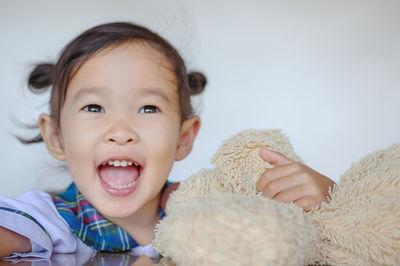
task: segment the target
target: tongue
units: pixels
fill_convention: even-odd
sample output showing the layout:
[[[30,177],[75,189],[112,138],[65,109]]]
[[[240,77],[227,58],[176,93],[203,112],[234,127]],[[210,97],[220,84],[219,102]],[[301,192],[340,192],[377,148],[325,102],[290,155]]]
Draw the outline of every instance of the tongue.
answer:
[[[116,167],[108,165],[104,165],[106,166],[102,166],[99,170],[99,174],[102,180],[106,183],[110,185],[128,185],[128,184],[133,182],[139,177],[139,173],[138,168],[134,166],[122,167]]]

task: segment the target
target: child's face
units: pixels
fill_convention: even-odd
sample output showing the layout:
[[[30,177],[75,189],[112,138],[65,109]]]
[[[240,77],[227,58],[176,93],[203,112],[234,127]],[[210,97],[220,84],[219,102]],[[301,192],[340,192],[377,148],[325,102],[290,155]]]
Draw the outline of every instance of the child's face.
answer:
[[[174,76],[165,57],[145,43],[130,42],[102,51],[86,61],[73,77],[67,89],[67,94],[61,113],[61,131],[54,130],[53,120],[42,114],[40,121],[41,130],[49,150],[56,158],[66,160],[73,179],[81,193],[106,217],[115,219],[126,218],[158,205],[160,191],[166,181],[174,161],[184,158],[190,151],[199,126],[199,119],[196,117],[186,120],[182,125],[180,119],[178,94]],[[123,166],[116,167],[119,163]]]

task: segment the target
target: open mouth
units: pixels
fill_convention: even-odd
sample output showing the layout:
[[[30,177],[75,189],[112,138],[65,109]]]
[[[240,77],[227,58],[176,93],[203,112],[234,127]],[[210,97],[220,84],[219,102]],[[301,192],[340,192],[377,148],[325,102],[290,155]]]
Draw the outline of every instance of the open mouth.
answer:
[[[126,195],[132,193],[136,188],[140,179],[141,174],[144,168],[139,164],[133,161],[127,160],[109,160],[99,165],[97,171],[100,178],[102,184],[106,191],[113,195]]]

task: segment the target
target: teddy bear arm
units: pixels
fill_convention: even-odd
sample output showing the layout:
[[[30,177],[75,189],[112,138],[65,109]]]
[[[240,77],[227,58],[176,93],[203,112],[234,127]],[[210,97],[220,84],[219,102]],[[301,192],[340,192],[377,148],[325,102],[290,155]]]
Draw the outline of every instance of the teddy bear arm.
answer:
[[[315,262],[317,251],[317,232],[315,226],[306,219],[302,210],[296,206],[281,203],[261,197],[252,198],[239,194],[222,193],[213,195],[206,199],[189,201],[179,205],[179,209],[164,218],[157,227],[156,237],[154,241],[154,247],[164,255],[169,257],[179,265],[303,265]]]

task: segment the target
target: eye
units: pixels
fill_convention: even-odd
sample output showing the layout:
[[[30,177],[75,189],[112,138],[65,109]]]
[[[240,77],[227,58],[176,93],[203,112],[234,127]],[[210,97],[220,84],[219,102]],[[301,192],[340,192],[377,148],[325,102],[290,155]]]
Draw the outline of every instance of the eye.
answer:
[[[143,106],[139,111],[139,113],[156,113],[160,112],[160,109],[158,107],[151,105],[145,105],[147,106]]]
[[[105,112],[103,108],[99,105],[95,104],[91,104],[86,106],[82,109],[85,111],[90,112],[99,112],[103,113]]]

